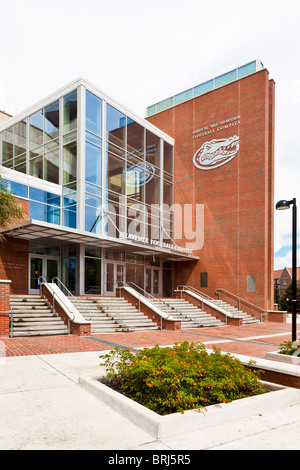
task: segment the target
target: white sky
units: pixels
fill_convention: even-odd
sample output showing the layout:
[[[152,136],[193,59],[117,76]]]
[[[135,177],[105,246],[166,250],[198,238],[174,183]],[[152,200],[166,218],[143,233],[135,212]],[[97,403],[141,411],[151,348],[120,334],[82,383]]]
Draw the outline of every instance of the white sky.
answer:
[[[260,58],[276,83],[275,200],[296,198],[300,207],[300,147],[298,141],[300,134],[300,62],[299,58],[300,34],[300,0],[253,0],[246,2],[239,0],[155,0],[148,2],[141,0],[0,0],[0,108],[13,116],[79,76],[83,76],[130,109],[143,117],[147,106],[253,60]],[[281,212],[275,210],[275,270],[291,265],[291,230],[292,210]],[[300,254],[298,250],[298,266],[300,266]]]

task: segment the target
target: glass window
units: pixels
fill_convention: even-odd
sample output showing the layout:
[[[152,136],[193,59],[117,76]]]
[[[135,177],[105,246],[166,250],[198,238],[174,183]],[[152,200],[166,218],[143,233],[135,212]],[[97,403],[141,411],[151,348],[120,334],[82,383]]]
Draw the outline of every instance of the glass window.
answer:
[[[75,141],[64,146],[63,161],[63,184],[65,184],[73,181],[76,180],[77,174],[77,142]]]
[[[22,184],[6,180],[4,180],[5,186],[7,189],[9,191],[17,196],[25,198],[28,198],[28,187]]]
[[[125,129],[126,119],[125,115],[111,106],[107,104],[106,128],[107,134],[107,140],[108,142],[123,148],[125,148]]]
[[[44,126],[43,111],[41,110],[31,116],[30,117],[30,148],[34,148],[38,146],[43,144],[43,132]]]
[[[171,208],[173,202],[172,199],[172,185],[169,183],[165,181],[163,183],[163,204],[165,204]]]
[[[43,179],[43,157],[41,156],[30,160],[30,175],[39,178]]]
[[[86,90],[86,129],[97,135],[102,136],[102,100],[93,94]]]
[[[58,184],[59,184],[59,153],[58,148],[57,150],[50,152],[46,153],[44,159],[44,176],[45,180]]]
[[[45,142],[51,141],[52,140],[58,138],[59,134],[59,100],[57,100],[57,101],[49,105],[44,109],[45,123]]]
[[[173,172],[173,147],[169,144],[166,142],[164,142],[164,164],[163,162],[164,167],[164,171],[169,173],[172,174]]]
[[[139,201],[144,201],[144,197],[145,175],[145,162],[140,161],[136,159],[137,164],[128,166],[126,172],[126,193],[128,197],[135,199]]]
[[[157,166],[158,168],[160,165],[160,138],[153,134],[149,131],[147,129],[146,134],[146,160],[153,165]]]
[[[85,156],[85,180],[89,182],[97,185],[102,187],[102,149],[88,142],[86,142],[85,151],[86,155]]]
[[[214,81],[213,79],[211,80],[206,82],[195,87],[194,90],[194,97],[196,97],[208,92],[214,89]]]
[[[154,177],[146,184],[145,189],[145,200],[146,204],[150,205],[155,204],[159,204],[160,202],[160,179],[156,177]]]
[[[23,121],[16,124],[15,123],[14,130],[14,135],[15,153],[15,157],[25,153],[26,151],[26,121]]]
[[[2,162],[4,163],[9,160],[13,159],[13,153],[14,155],[13,149],[14,135],[13,131],[13,127],[10,128],[2,132]]]
[[[29,189],[29,198],[32,200],[38,201],[43,203],[52,204],[50,205],[60,206],[60,196],[56,194],[48,192],[31,187]]]
[[[100,234],[101,232],[102,211],[93,207],[85,206],[85,230],[88,232]]]
[[[88,257],[86,254],[85,261],[85,294],[101,294],[101,259],[94,257]]]
[[[77,91],[75,90],[72,92],[64,97],[64,126],[63,128],[64,134],[76,129],[77,125]]]
[[[143,159],[144,155],[144,129],[142,126],[131,120],[128,120],[127,125],[127,151],[128,151],[138,156]]]
[[[56,224],[60,224],[60,209],[54,206],[52,206],[34,201],[29,201],[29,219],[34,219]]]
[[[174,100],[172,96],[171,98],[161,101],[163,102],[157,103],[157,112],[159,112],[169,108],[173,106],[173,102]]]
[[[124,194],[125,186],[125,161],[116,157],[112,155],[108,154],[107,161],[107,185],[108,189],[117,193]]]
[[[238,69],[238,78],[241,78],[247,75],[255,72],[256,70],[256,61],[252,62],[239,68]]]
[[[215,86],[216,88],[227,84],[233,81],[237,78],[237,70],[233,70],[233,71],[227,73],[216,78],[215,79]]]
[[[193,89],[189,89],[189,90],[182,92],[176,95],[175,94],[174,101],[174,105],[180,104],[181,103],[187,100],[192,98],[193,96]]]

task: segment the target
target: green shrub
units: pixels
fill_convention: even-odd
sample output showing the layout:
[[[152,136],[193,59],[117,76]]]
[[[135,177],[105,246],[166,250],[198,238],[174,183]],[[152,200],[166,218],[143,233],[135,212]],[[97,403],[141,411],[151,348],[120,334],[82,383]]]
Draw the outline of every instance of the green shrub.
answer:
[[[239,360],[227,354],[222,354],[221,350],[214,347],[212,353],[208,354],[203,344],[183,342],[175,344],[174,347],[160,347],[156,345],[152,348],[145,348],[134,354],[127,350],[122,350],[118,347],[105,356],[105,362],[100,364],[106,367],[107,377],[106,384],[111,387],[159,414],[165,414],[177,412],[183,412],[190,409],[200,409],[213,404],[230,402],[235,399],[242,398],[266,392],[266,388],[259,383],[259,372],[243,366]]]
[[[300,348],[300,340],[292,342],[293,341],[286,341],[280,344],[280,353],[283,354],[288,355],[292,355],[297,352]]]

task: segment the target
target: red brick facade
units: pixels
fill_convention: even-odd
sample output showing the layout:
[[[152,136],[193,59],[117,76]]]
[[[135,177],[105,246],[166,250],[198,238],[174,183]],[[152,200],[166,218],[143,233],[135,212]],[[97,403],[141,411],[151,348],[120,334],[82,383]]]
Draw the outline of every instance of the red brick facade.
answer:
[[[174,279],[174,289],[180,284],[188,284],[214,297],[214,290],[221,287],[263,308],[273,309],[273,231],[274,125],[274,82],[270,80],[266,69],[149,117],[149,121],[175,139],[174,172],[174,204],[204,205],[204,246],[194,253],[200,258],[198,262],[183,262],[175,263]],[[222,139],[227,139],[235,136],[239,137],[239,148],[235,157],[221,166],[206,171],[198,168],[193,164],[193,158],[198,149],[206,142]],[[207,273],[207,287],[202,286],[200,280],[201,273]]]

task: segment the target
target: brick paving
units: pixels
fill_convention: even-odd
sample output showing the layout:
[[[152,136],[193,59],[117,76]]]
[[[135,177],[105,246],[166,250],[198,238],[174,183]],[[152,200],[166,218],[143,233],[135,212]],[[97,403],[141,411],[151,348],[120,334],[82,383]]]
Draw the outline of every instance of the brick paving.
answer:
[[[239,327],[229,326],[204,328],[185,330],[176,332],[163,330],[143,332],[111,333],[111,334],[94,335],[90,337],[81,337],[72,335],[64,336],[13,338],[0,337],[0,357],[7,357],[82,352],[111,350],[117,345],[128,348],[135,348],[150,347],[156,344],[162,346],[171,345],[177,342],[187,341],[192,342],[202,342],[209,349],[215,346],[226,352],[240,354],[252,357],[265,358],[266,352],[276,351],[282,342],[291,339],[291,324],[269,323],[260,323],[253,325],[247,325]]]

